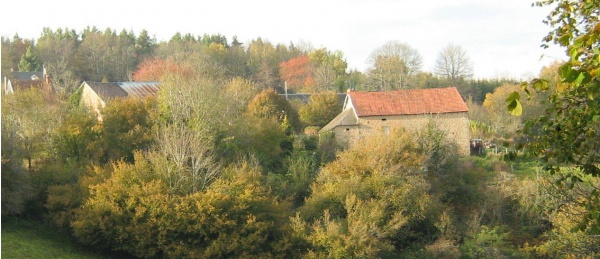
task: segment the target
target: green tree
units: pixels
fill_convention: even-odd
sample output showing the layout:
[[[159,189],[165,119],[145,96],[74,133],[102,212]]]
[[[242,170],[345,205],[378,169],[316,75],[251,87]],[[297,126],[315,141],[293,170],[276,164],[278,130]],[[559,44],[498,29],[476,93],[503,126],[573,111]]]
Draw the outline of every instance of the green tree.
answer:
[[[546,165],[546,169],[551,173],[556,173],[562,170],[562,165],[574,165],[586,175],[590,175],[596,177],[600,176],[600,81],[599,77],[600,69],[600,62],[598,58],[600,50],[600,26],[598,12],[600,5],[599,1],[587,0],[572,1],[562,0],[547,0],[535,2],[535,6],[550,6],[554,8],[547,17],[544,22],[553,28],[544,39],[547,45],[552,42],[565,48],[570,59],[559,67],[561,82],[565,84],[564,88],[550,95],[550,104],[544,115],[527,124],[525,131],[532,141],[528,145],[528,150],[542,157]],[[600,232],[600,190],[592,190],[585,202],[587,209],[579,228],[591,228],[596,234]],[[509,110],[514,114],[519,115],[522,111],[522,106],[519,100],[520,96],[516,91],[507,100]],[[544,90],[548,88],[547,80],[535,79],[530,84],[534,89]],[[575,183],[579,183],[586,179],[575,174],[569,174],[563,179],[571,179]],[[525,86],[527,91],[531,91],[529,87]],[[557,184],[565,184],[564,180]]]
[[[1,54],[2,62],[2,75],[8,75],[14,71],[18,71],[18,66],[22,56],[25,55],[28,47],[33,46],[33,41],[19,37],[17,33],[11,39],[7,37],[2,36],[2,56]]]
[[[26,53],[22,55],[18,67],[20,72],[31,72],[40,71],[42,68],[42,62],[38,56],[34,53],[32,46],[28,46],[27,49]]]
[[[146,57],[150,57],[152,55],[157,43],[155,38],[151,38],[148,33],[148,31],[144,29],[144,31],[143,29],[135,40],[135,49],[138,56],[138,62],[142,62]]]

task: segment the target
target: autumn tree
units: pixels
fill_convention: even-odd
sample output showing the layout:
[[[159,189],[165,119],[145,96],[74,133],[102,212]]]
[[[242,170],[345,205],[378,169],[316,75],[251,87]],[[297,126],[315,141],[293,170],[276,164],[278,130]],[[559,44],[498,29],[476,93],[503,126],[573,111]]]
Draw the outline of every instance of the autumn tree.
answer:
[[[101,147],[98,143],[99,135],[99,123],[97,117],[92,113],[84,109],[73,109],[68,112],[56,130],[52,140],[54,149],[52,149],[54,158],[58,161],[67,163],[68,162],[86,163],[90,161],[96,161],[101,155]]]
[[[258,86],[252,82],[251,82],[240,77],[235,77],[225,84],[225,89],[226,95],[230,97],[231,100],[236,100],[232,104],[231,108],[233,113],[238,115],[243,113],[248,107],[248,105],[252,100],[260,91]]]
[[[185,125],[176,123],[162,126],[158,131],[156,139],[156,145],[153,151],[148,155],[151,162],[158,172],[159,177],[167,186],[170,193],[185,194],[190,194],[205,190],[220,174],[220,166],[218,161],[215,156],[215,147],[207,137]]]
[[[235,35],[232,40],[231,45],[228,49],[227,54],[225,58],[226,66],[230,73],[231,74],[237,76],[235,77],[240,77],[247,78],[249,75],[248,67],[247,66],[248,58],[244,49],[243,43],[239,42]]]
[[[314,66],[307,55],[301,55],[299,56],[284,62],[280,62],[280,74],[282,79],[285,83],[288,89],[298,92],[314,92],[314,87],[315,83],[313,75]]]
[[[137,70],[133,74],[133,79],[136,81],[142,81],[146,82],[157,81],[161,81],[162,76],[166,74],[176,74],[180,75],[184,77],[188,77],[192,75],[193,71],[192,67],[187,64],[179,64],[172,60],[168,59],[152,58],[154,59],[147,59],[138,65]]]
[[[289,102],[272,90],[264,90],[256,96],[254,98],[248,105],[248,112],[254,116],[261,118],[267,118],[276,119],[279,123],[283,122],[284,118],[287,118],[294,129],[298,129],[300,125],[298,113]]]
[[[504,108],[506,104],[505,101],[512,92],[521,90],[519,85],[506,84],[495,89],[493,93],[488,93],[483,103],[486,112],[490,123],[491,130],[495,133],[497,137],[502,137],[506,135],[515,133],[520,126],[521,122],[520,118],[513,116]]]
[[[135,42],[136,38],[133,32],[122,29],[120,33],[114,37],[114,46],[111,50],[114,54],[111,56],[113,65],[115,68],[115,72],[114,72],[116,80],[114,81],[131,81],[132,78],[131,75],[136,68],[138,64],[137,51],[135,48]]]
[[[228,163],[234,163],[240,160],[247,160],[254,161],[263,168],[264,172],[273,172],[279,170],[284,156],[286,155],[282,145],[288,138],[282,126],[282,123],[271,117],[263,118],[254,116],[250,113],[246,113],[232,121],[232,125],[225,131],[225,138],[220,141],[219,146],[219,155]]]
[[[252,80],[257,82],[263,89],[268,88],[274,88],[279,86],[278,74],[279,70],[278,64],[282,61],[277,56],[277,52],[273,44],[260,38],[251,41],[248,46],[246,51],[247,59],[247,64],[250,76]]]
[[[44,172],[46,168],[55,164],[54,160],[56,149],[53,140],[65,114],[63,103],[52,95],[48,96],[40,89],[34,87],[3,96],[2,103],[2,205],[3,213],[17,214],[24,212],[25,207],[29,216],[41,216],[45,200],[46,186],[44,182],[46,176]]]
[[[439,76],[447,78],[450,82],[454,84],[458,80],[469,78],[472,74],[472,66],[466,51],[462,49],[462,47],[452,44],[450,44],[439,52],[438,57],[435,64],[435,73]]]
[[[326,257],[339,258],[362,257],[399,257],[398,251],[402,249],[403,238],[407,238],[412,231],[421,231],[416,229],[412,230],[409,226],[424,219],[430,203],[429,186],[421,170],[421,163],[424,157],[419,154],[417,146],[406,131],[393,132],[393,137],[377,136],[365,139],[360,144],[340,153],[337,160],[324,166],[311,187],[311,194],[297,216],[292,220],[295,231],[305,238],[311,246],[307,255],[318,258]]]
[[[36,48],[48,71],[51,74],[53,87],[62,91],[69,93],[73,92],[79,82],[75,73],[74,67],[76,63],[76,59],[77,45],[79,44],[78,35],[74,30],[66,28],[64,30],[59,28],[55,31],[49,28],[44,28],[42,35],[37,41]]]
[[[105,108],[101,110],[102,118],[103,118],[99,132],[100,143],[103,149],[102,162],[114,161],[122,159],[132,163],[134,150],[148,150],[153,142],[153,135],[152,128],[154,125],[153,117],[151,116],[154,112],[156,103],[154,98],[142,99],[128,98],[126,99],[116,99],[109,102]]]
[[[32,188],[27,170],[24,166],[23,161],[23,152],[22,147],[19,142],[19,127],[16,122],[8,119],[5,113],[5,108],[6,98],[2,103],[1,146],[2,155],[1,160],[1,202],[2,216],[19,214],[24,211],[26,203],[31,197]]]
[[[138,153],[134,164],[116,163],[113,172],[106,181],[90,186],[90,196],[76,213],[72,226],[75,237],[82,243],[110,251],[115,251],[148,258],[162,256],[173,258],[238,257],[291,257],[293,252],[300,248],[300,243],[286,226],[287,219],[290,215],[289,205],[280,202],[263,186],[261,173],[247,164],[226,168],[222,176],[204,191],[186,195],[171,194],[164,182],[157,178],[158,170]]]
[[[334,92],[323,92],[321,93],[312,94],[310,98],[308,103],[300,108],[299,112],[301,120],[305,126],[312,126],[323,127],[328,123],[340,113],[342,109],[338,95]]]
[[[333,52],[327,51],[324,47],[310,52],[308,56],[311,61],[315,64],[314,74],[315,84],[316,88],[322,91],[325,90],[329,91],[336,90],[343,90],[344,85],[344,81],[346,77],[347,62],[343,58],[343,53],[339,51]]]
[[[123,29],[118,35],[116,31],[109,28],[102,31],[95,27],[87,27],[81,34],[81,43],[78,48],[78,54],[79,60],[77,65],[84,80],[105,81],[129,81],[130,75],[136,67],[138,62],[135,46],[135,35]]]
[[[417,50],[406,44],[395,41],[390,41],[373,51],[369,58],[370,67],[367,73],[369,80],[368,84],[370,89],[384,91],[405,88],[410,85],[409,78],[417,73],[421,69],[422,63],[422,59]]]
[[[112,32],[110,31],[106,34],[104,34],[95,27],[91,28],[87,27],[82,34],[82,41],[78,49],[78,55],[80,59],[80,64],[82,65],[79,69],[81,74],[85,74],[84,80],[102,81],[103,78],[109,79],[112,75],[110,75],[112,68],[109,59],[109,48],[113,45],[111,41]]]
[[[61,110],[61,103],[50,96],[45,96],[44,92],[38,88],[31,88],[3,97],[2,108],[2,122],[13,125],[18,137],[12,140],[17,142],[20,147],[22,157],[27,163],[28,170],[34,170],[33,163],[37,160],[43,160],[47,158],[51,152],[51,144],[52,134],[55,128],[57,128],[60,122],[59,117]]]

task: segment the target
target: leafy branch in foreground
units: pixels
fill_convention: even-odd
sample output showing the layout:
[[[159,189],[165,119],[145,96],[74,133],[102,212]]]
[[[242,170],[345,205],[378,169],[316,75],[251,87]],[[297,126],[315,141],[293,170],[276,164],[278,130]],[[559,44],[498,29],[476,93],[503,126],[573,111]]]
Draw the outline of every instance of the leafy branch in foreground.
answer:
[[[544,115],[527,123],[523,131],[531,139],[527,144],[527,150],[541,157],[545,163],[545,169],[552,174],[561,172],[561,166],[574,165],[585,175],[600,177],[600,81],[599,77],[600,71],[600,1],[594,0],[545,0],[536,2],[534,6],[550,6],[554,7],[544,22],[553,28],[544,39],[543,47],[552,42],[566,48],[569,60],[559,67],[560,84],[550,96],[549,105]],[[592,191],[586,196],[588,211],[578,229],[588,229],[595,233],[600,232],[600,192]],[[522,111],[519,94],[513,93],[506,100],[508,110],[514,115],[520,115]],[[529,93],[531,89],[548,91],[548,82],[542,79],[535,79],[522,85],[524,90]],[[564,178],[574,182],[584,182],[584,177],[571,174]],[[555,184],[566,184],[562,179]]]

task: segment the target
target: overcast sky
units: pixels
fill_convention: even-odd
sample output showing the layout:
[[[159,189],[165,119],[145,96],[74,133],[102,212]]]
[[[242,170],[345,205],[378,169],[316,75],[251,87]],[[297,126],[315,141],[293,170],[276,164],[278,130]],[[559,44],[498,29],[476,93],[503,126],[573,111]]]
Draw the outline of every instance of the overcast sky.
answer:
[[[259,37],[275,43],[306,42],[317,48],[324,47],[331,51],[338,50],[343,52],[350,67],[364,72],[369,66],[367,60],[372,51],[389,41],[398,41],[409,45],[418,50],[423,58],[423,70],[432,71],[439,51],[450,43],[461,46],[467,52],[474,66],[474,77],[479,78],[512,77],[519,78],[537,75],[542,67],[557,59],[564,59],[564,51],[556,47],[546,50],[540,47],[541,40],[551,28],[541,22],[551,9],[531,6],[532,0],[365,0],[306,0],[302,1],[272,0],[185,1],[177,0],[158,1],[116,0],[93,1],[71,0],[30,0],[26,1],[6,1],[2,4],[4,12],[0,16],[0,35],[10,37],[17,33],[24,38],[38,38],[45,26],[53,29],[67,27],[80,32],[87,26],[95,26],[102,30],[106,28],[131,30],[137,35],[143,28],[160,41],[167,40],[177,32],[199,35],[219,33],[227,37],[230,42],[234,35],[243,43]]]

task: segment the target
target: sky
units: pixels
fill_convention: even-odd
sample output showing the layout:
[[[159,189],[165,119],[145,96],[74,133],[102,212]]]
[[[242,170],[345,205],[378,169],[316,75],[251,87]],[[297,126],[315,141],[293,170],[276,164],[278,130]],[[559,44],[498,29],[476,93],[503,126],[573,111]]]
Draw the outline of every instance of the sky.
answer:
[[[244,44],[259,37],[274,44],[309,44],[315,48],[325,48],[331,51],[341,51],[348,62],[348,68],[365,72],[369,67],[368,58],[374,50],[392,40],[407,44],[418,51],[423,60],[423,71],[433,72],[436,60],[441,50],[449,44],[459,45],[467,53],[473,66],[473,78],[502,78],[527,79],[539,74],[541,68],[557,60],[565,60],[564,50],[554,46],[548,49],[540,47],[543,38],[551,29],[542,22],[551,8],[531,7],[532,0],[315,0],[294,1],[282,0],[264,0],[186,1],[178,0],[156,1],[122,0],[87,1],[77,0],[30,0],[26,1],[7,1],[2,4],[4,12],[0,17],[0,35],[11,38],[17,32],[21,38],[38,39],[44,27],[54,29],[67,27],[80,32],[87,26],[95,26],[102,30],[109,28],[119,31],[125,29],[138,35],[144,28],[159,41],[167,41],[177,32],[200,36],[206,34],[220,34],[226,36],[230,42],[234,35]]]

